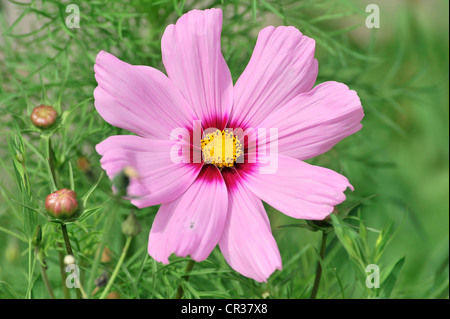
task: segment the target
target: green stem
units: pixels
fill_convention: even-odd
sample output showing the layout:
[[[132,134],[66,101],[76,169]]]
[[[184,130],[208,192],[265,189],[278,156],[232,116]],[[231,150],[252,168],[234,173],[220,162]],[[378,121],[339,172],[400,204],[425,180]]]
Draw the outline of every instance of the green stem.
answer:
[[[106,245],[107,240],[107,236],[111,233],[111,229],[115,220],[118,208],[120,207],[120,203],[118,199],[116,199],[113,206],[112,210],[107,219],[105,227],[103,231],[103,235],[98,249],[96,253],[87,285],[87,292],[90,296],[93,290],[93,286],[95,281],[95,277],[97,274],[98,266],[99,268],[102,253]]]
[[[325,256],[326,243],[327,237],[327,233],[324,231],[322,231],[322,241],[320,251],[320,259],[318,262],[316,270],[316,274],[314,283],[310,299],[316,299],[317,293],[319,288],[322,272],[321,260],[322,261],[323,261]]]
[[[48,167],[51,179],[52,188],[55,188],[51,191],[54,191],[60,188],[55,169],[54,160],[53,161],[54,155],[54,153],[51,144],[50,136],[45,136],[41,138],[43,138],[45,142],[46,154],[46,158],[48,162]]]
[[[61,224],[61,227],[66,248],[67,254],[72,256],[75,258],[70,242],[70,240],[68,234],[67,227],[65,224]],[[78,299],[81,299],[82,296],[79,289],[76,289],[76,294]],[[78,278],[77,280],[79,281]]]
[[[21,236],[22,235],[17,234],[12,231],[9,230],[5,228],[0,226],[0,231],[12,236],[13,236],[21,240],[22,242],[26,243],[29,241],[26,238]]]
[[[123,248],[122,253],[118,262],[111,277],[108,281],[107,285],[104,290],[101,296],[100,295],[100,299],[104,299],[107,295],[114,282],[115,278],[116,278],[124,260],[131,243],[133,237],[129,236],[128,236],[125,244]]]
[[[68,288],[66,285],[66,277],[64,259],[64,255],[62,252],[62,245],[59,241],[57,244],[58,248],[59,261],[60,271],[62,283],[63,294],[65,299],[71,299],[70,293]]]
[[[186,282],[189,281],[189,273],[193,268],[195,264],[195,261],[191,260],[190,260],[185,270],[185,274],[183,277],[183,278]],[[184,291],[181,283],[178,287],[176,297],[175,295],[175,299],[180,299],[183,297]]]
[[[61,224],[62,231],[65,244],[66,250],[68,255],[74,256],[71,246],[70,241],[67,230],[67,226],[65,224]]]
[[[32,274],[32,240],[29,240],[28,243],[28,284],[26,297],[27,299],[31,299],[31,292]]]
[[[86,293],[81,282],[79,277],[77,275],[75,278],[77,284],[79,288],[76,290],[78,298],[80,298],[80,295],[79,297],[78,292],[81,292],[81,296],[83,299],[87,299],[88,298]]]
[[[48,278],[47,274],[46,269],[43,264],[44,262],[44,260],[40,261],[39,261],[41,276],[43,280],[45,286],[51,298],[51,299],[55,299],[55,294],[54,296],[53,290],[49,281]],[[37,255],[39,254],[39,250],[38,247],[36,247],[35,252],[36,256]]]

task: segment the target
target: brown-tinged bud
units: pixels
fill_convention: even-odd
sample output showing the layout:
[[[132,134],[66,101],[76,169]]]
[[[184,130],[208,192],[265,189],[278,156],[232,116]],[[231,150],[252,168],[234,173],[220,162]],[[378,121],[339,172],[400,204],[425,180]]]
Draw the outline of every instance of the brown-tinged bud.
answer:
[[[87,172],[90,168],[90,164],[88,160],[85,156],[81,156],[77,158],[77,165],[78,169],[83,172]]]
[[[45,203],[45,207],[47,211],[52,217],[60,219],[68,219],[74,215],[78,208],[77,196],[75,192],[66,188],[54,192],[47,196]]]
[[[107,295],[106,299],[120,299],[120,294],[118,292],[114,291],[112,292],[111,292]]]
[[[103,250],[101,257],[101,263],[107,263],[111,262],[111,252],[109,248],[105,246],[105,248]]]
[[[129,236],[133,237],[137,235],[141,232],[141,225],[137,219],[133,211],[132,211],[124,222],[122,223],[121,228],[123,233],[127,236]]]
[[[44,105],[40,105],[40,106],[35,107],[32,112],[30,117],[33,124],[37,127],[43,129],[49,128],[51,126],[56,122],[58,116],[56,110],[51,106]]]

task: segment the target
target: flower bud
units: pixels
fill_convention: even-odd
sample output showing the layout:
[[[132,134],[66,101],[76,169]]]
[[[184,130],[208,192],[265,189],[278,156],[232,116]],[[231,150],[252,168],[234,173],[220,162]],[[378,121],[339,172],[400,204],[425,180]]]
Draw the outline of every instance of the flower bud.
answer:
[[[24,163],[24,157],[22,153],[18,151],[16,151],[15,157],[18,162],[20,163]]]
[[[58,115],[57,114],[56,110],[51,106],[43,105],[41,105],[34,108],[31,114],[31,120],[34,125],[39,128],[44,129],[48,128],[53,125],[56,121]]]
[[[47,196],[45,203],[45,207],[47,211],[52,217],[60,219],[68,219],[74,215],[78,208],[77,196],[75,192],[66,188],[54,192]]]
[[[102,253],[101,258],[101,263],[109,263],[111,260],[111,252],[109,248],[105,246],[105,247]]]
[[[120,299],[120,294],[118,292],[114,291],[112,292],[111,292],[107,295],[106,299]]]
[[[79,170],[83,172],[88,172],[86,171],[90,170],[90,164],[88,159],[84,156],[80,156],[79,158],[78,156],[76,163]]]
[[[133,237],[137,235],[141,232],[141,225],[137,219],[133,211],[132,211],[125,221],[122,223],[121,228],[123,233],[127,236],[129,236]]]
[[[38,247],[40,244],[42,240],[42,230],[40,226],[41,225],[38,225],[33,238],[33,245],[36,247]]]

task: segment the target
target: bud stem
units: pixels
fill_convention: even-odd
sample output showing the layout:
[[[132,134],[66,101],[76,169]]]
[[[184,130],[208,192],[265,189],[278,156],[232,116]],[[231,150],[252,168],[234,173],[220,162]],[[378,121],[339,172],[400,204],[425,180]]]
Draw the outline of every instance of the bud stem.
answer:
[[[100,299],[104,299],[107,295],[114,281],[117,276],[120,269],[124,260],[130,245],[133,237],[132,236],[128,236],[125,244],[123,248],[122,253],[118,262],[111,277],[108,281],[107,285],[104,290],[101,296],[100,295]]]
[[[54,157],[54,153],[51,144],[50,136],[43,136],[41,135],[44,140],[46,149],[46,158],[48,162],[49,173],[51,180],[50,180],[52,187],[52,191],[56,191],[59,187],[59,183],[58,183],[53,159]]]
[[[93,287],[95,280],[95,276],[97,275],[97,271],[100,264],[101,258],[101,253],[106,245],[107,241],[107,237],[111,232],[115,219],[116,221],[117,212],[120,206],[120,199],[116,198],[113,202],[113,206],[112,206],[110,214],[107,218],[103,233],[94,261],[88,281],[87,286],[87,292],[89,296],[93,291]]]
[[[53,290],[49,281],[48,278],[47,274],[46,269],[42,263],[44,260],[40,261],[39,260],[40,269],[42,278],[45,286],[51,298],[51,299],[55,299],[55,294],[54,296]],[[39,253],[39,249],[37,246],[35,249],[35,255],[37,256]]]
[[[69,235],[68,237],[67,227],[65,224],[61,224],[61,227],[65,244],[66,250],[68,255],[70,255],[74,256],[70,242]],[[75,289],[76,293],[78,299],[82,299],[80,298],[82,297],[79,289]],[[80,286],[81,288],[81,285]]]
[[[59,259],[60,273],[61,275],[62,287],[64,298],[65,299],[71,299],[70,293],[65,281],[66,281],[66,277],[64,259],[64,255],[62,251],[62,244],[59,242],[57,242],[58,251]]]
[[[318,262],[316,270],[316,274],[314,283],[310,299],[316,299],[317,294],[319,287],[320,282],[322,273],[322,268],[321,263],[324,259],[326,246],[327,234],[325,231],[322,231],[322,239],[320,251],[320,259]]]
[[[34,267],[32,267],[32,241],[30,238],[28,241],[28,286],[27,288],[26,299],[31,299],[32,277],[34,271]]]
[[[73,257],[73,252],[71,247],[70,240],[68,235],[67,228],[65,224],[61,224],[61,225],[63,236],[65,243],[66,250],[68,255],[72,255]]]

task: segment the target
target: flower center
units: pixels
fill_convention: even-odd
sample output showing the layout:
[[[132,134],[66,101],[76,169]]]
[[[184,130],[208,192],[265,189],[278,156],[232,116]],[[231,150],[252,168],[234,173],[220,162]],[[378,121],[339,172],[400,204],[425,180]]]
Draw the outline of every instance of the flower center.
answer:
[[[243,145],[235,135],[227,130],[217,130],[212,133],[208,133],[202,141],[201,139],[201,146],[203,157],[204,162],[208,164],[213,164],[220,168],[224,167],[233,167],[236,162],[237,158],[243,155]]]

